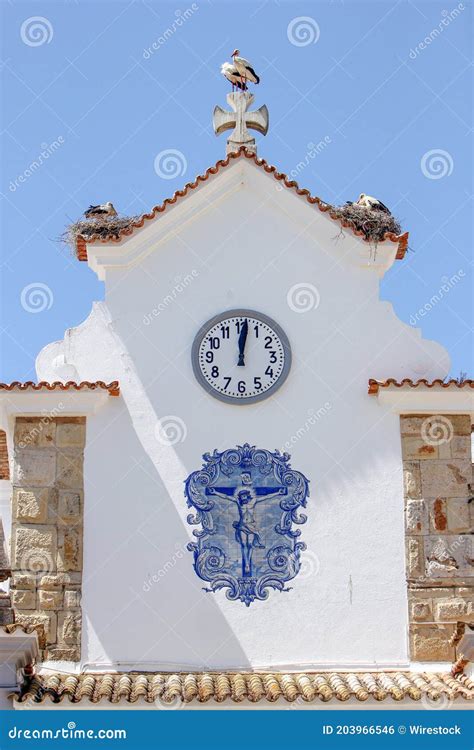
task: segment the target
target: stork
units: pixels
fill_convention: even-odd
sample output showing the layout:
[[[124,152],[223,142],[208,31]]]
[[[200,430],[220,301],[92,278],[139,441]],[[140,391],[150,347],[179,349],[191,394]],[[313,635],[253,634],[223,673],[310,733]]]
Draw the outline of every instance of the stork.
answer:
[[[244,90],[245,86],[242,82],[239,72],[237,68],[234,64],[228,62],[224,62],[221,67],[221,73],[232,85],[232,92],[236,86],[239,89]]]
[[[118,215],[112,203],[110,201],[104,204],[94,205],[90,205],[88,209],[84,213],[85,218],[92,218],[101,216],[106,217],[114,217]]]
[[[374,197],[361,193],[358,199],[355,204],[372,210],[378,210],[390,214],[390,211],[381,201]]]
[[[247,81],[257,84],[259,83],[260,79],[254,70],[249,61],[242,57],[240,57],[240,53],[238,49],[235,49],[232,54],[233,62],[240,76],[244,89],[247,89]]]

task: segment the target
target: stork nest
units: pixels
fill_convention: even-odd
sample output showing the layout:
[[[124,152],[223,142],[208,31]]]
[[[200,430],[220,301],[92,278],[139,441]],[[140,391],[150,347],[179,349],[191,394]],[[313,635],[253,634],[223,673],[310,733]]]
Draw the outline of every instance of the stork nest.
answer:
[[[89,239],[93,236],[98,236],[103,239],[118,239],[122,231],[130,228],[142,218],[138,216],[132,216],[128,217],[110,217],[112,218],[99,217],[88,219],[82,219],[67,226],[64,232],[60,237],[61,241],[75,249],[76,241],[79,236]]]
[[[391,214],[353,204],[354,205],[331,206],[331,216],[344,221],[347,226],[362,232],[367,240],[374,246],[383,241],[386,233],[393,233],[398,235],[402,232],[400,222]],[[100,217],[79,220],[67,226],[60,240],[74,249],[79,236],[89,239],[93,236],[97,236],[103,239],[118,239],[122,231],[131,228],[140,221],[141,216],[132,216],[128,217],[114,217],[110,218]]]
[[[367,240],[374,246],[383,241],[386,233],[393,233],[400,236],[402,230],[400,222],[392,215],[383,211],[373,209],[369,209],[359,205],[354,204],[331,207],[331,216],[342,220],[352,228],[362,232]]]

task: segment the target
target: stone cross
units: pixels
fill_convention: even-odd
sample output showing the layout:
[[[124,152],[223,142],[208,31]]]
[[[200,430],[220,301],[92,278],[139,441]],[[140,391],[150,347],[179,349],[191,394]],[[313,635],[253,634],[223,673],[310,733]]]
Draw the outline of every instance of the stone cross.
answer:
[[[215,107],[213,115],[213,125],[216,136],[227,130],[233,130],[227,141],[226,154],[237,151],[242,147],[256,154],[256,145],[255,140],[249,132],[248,128],[256,130],[265,136],[268,130],[269,118],[268,110],[265,104],[255,111],[248,111],[248,107],[252,104],[254,97],[249,91],[231,93],[227,95],[227,101],[233,111],[228,113],[219,106]]]

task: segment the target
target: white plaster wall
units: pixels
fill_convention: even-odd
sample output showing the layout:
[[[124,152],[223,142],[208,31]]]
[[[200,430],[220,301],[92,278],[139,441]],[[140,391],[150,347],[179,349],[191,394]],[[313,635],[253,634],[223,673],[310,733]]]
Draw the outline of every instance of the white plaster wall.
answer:
[[[250,165],[240,165],[241,187],[217,202],[206,202],[206,185],[181,203],[199,202],[203,209],[180,225],[177,203],[173,235],[160,236],[160,218],[128,242],[139,242],[148,252],[132,267],[107,270],[106,303],[96,305],[89,321],[67,333],[66,342],[49,345],[38,358],[38,377],[55,380],[53,362],[60,354],[77,369],[80,379],[120,379],[122,396],[88,419],[85,470],[84,622],[83,662],[90,665],[168,669],[400,665],[408,662],[402,474],[398,418],[367,395],[368,377],[445,377],[450,365],[446,354],[438,344],[421,340],[420,333],[397,320],[389,303],[378,301],[378,275],[372,267],[361,268],[352,262],[361,249],[361,241],[351,236],[335,243],[338,228],[333,222]],[[271,592],[269,599],[249,606],[201,590],[204,583],[194,573],[191,553],[184,550],[193,530],[187,524],[182,481],[201,465],[203,452],[231,447],[246,441],[271,450],[289,445],[293,467],[309,477],[311,494],[301,538],[307,543],[303,567],[288,593]],[[213,399],[194,380],[189,355],[198,328],[216,313],[236,307],[251,307],[274,318],[286,331],[293,350],[293,368],[278,394],[254,406],[232,406]],[[287,305],[288,289],[302,281],[315,285],[321,294],[319,307],[301,315]],[[156,419],[169,415],[179,416],[186,426],[186,438],[172,447],[161,446],[155,435]],[[182,278],[195,271],[193,280],[157,317],[152,313]],[[326,413],[312,423],[309,417],[325,405]]]
[[[2,524],[5,537],[5,544],[8,556],[10,560],[11,517],[11,497],[12,493],[10,480],[0,480],[0,517]],[[0,590],[9,591],[9,580],[0,583]],[[0,711],[1,709],[1,700],[0,702]]]
[[[0,517],[2,521],[7,547],[9,549],[11,525],[11,480],[0,480]]]

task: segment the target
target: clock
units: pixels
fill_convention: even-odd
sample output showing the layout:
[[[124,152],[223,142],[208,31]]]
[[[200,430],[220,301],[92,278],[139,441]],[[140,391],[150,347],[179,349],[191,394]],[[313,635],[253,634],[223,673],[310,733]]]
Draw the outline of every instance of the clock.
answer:
[[[269,317],[253,310],[237,309],[222,313],[214,317],[202,326],[195,338],[192,349],[192,364],[194,373],[199,383],[214,397],[228,403],[241,404],[253,403],[268,397],[276,391],[286,380],[291,366],[291,349],[287,336],[279,325]]]

